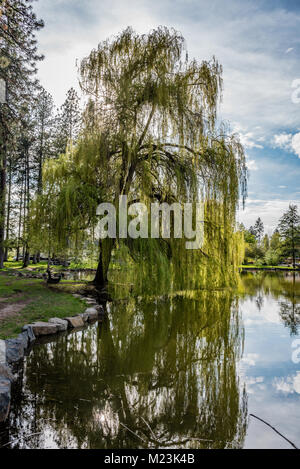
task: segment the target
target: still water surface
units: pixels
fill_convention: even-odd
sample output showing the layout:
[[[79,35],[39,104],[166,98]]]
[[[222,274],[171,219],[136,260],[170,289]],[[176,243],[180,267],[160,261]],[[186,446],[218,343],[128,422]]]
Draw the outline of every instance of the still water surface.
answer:
[[[289,440],[300,448],[300,316],[300,277],[292,274],[243,274],[237,291],[195,291],[157,297],[141,297],[125,296],[107,304],[108,318],[102,323],[97,323],[83,330],[67,334],[35,346],[26,358],[14,396],[9,423],[0,430],[0,446],[15,448],[290,448],[290,444],[264,423],[251,416],[253,414],[272,425]]]

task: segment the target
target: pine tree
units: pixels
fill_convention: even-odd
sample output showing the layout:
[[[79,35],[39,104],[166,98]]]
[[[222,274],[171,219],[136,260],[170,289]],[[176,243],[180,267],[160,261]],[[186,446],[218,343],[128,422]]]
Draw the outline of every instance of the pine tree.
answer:
[[[61,107],[56,117],[56,126],[54,142],[53,141],[55,155],[58,156],[66,151],[68,145],[74,145],[78,138],[80,128],[81,118],[81,113],[78,94],[77,95],[76,91],[72,88],[68,91],[66,99],[64,103]]]
[[[4,104],[0,104],[0,268],[3,268],[5,249],[4,243],[6,222],[5,218],[7,170],[7,154],[9,142],[12,137],[11,129],[13,122],[20,120],[24,103],[29,102],[31,99],[38,83],[34,76],[36,72],[36,62],[44,58],[37,53],[37,43],[35,37],[35,33],[43,27],[43,22],[38,20],[31,5],[31,0],[3,0],[1,7],[0,29],[1,51],[0,79],[5,83],[7,90],[7,102]]]
[[[278,230],[279,229],[276,229],[273,234],[270,240],[270,247],[271,249],[276,251],[276,250],[280,249],[281,242],[280,239],[280,234]]]
[[[265,252],[269,249],[270,245],[270,242],[268,234],[265,234],[265,235],[263,239],[263,248]]]
[[[297,206],[291,204],[287,212],[285,212],[281,219],[278,227],[281,237],[283,241],[283,245],[284,251],[286,255],[291,255],[293,259],[293,267],[296,268],[296,256],[300,249],[300,215],[299,217]]]
[[[262,221],[260,217],[259,217],[256,222],[254,226],[254,232],[259,245],[261,244],[262,237],[264,232],[264,226]]]
[[[52,155],[52,144],[51,140],[52,138],[54,118],[53,113],[54,105],[52,96],[43,88],[38,95],[33,110],[35,141],[34,150],[35,154],[34,158],[37,166],[37,192],[42,193],[42,169],[44,161]]]

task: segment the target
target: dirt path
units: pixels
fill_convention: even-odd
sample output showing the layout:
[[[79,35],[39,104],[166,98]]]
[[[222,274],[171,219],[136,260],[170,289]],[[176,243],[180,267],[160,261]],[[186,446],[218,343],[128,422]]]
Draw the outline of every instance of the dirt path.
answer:
[[[0,321],[16,316],[20,313],[20,311],[32,301],[30,300],[21,301],[14,303],[9,303],[11,304],[4,303],[0,301]]]

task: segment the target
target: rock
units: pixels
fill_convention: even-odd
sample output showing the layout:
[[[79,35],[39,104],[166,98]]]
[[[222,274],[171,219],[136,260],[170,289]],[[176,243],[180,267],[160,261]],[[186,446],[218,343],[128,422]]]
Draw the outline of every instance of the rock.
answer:
[[[24,342],[23,338],[18,338],[14,339],[9,339],[5,341],[6,343],[6,362],[9,364],[15,363],[22,359],[24,356],[24,349],[27,347],[24,347]]]
[[[50,335],[54,334],[58,332],[58,325],[44,322],[37,322],[29,325],[27,325],[31,327],[35,337],[38,337]]]
[[[68,321],[69,327],[72,328],[77,328],[82,327],[84,326],[84,322],[82,317],[78,315],[79,316],[72,317],[68,317],[64,319],[67,321]]]
[[[80,313],[81,318],[82,318],[84,323],[88,322],[89,318],[89,314],[87,313],[82,313],[81,315]]]
[[[85,300],[87,304],[91,304],[96,305],[97,304],[96,300],[95,300],[91,298],[88,298]]]
[[[55,324],[58,326],[58,330],[61,331],[66,331],[68,328],[68,322],[65,320],[58,318],[51,318],[48,323]]]
[[[36,339],[31,325],[25,325],[21,330],[27,334],[29,343],[31,343],[35,341]]]
[[[0,365],[0,377],[3,378],[8,379],[11,383],[15,381],[16,380],[16,376],[12,373],[11,369],[6,365]]]
[[[89,322],[93,321],[98,319],[98,310],[96,308],[92,307],[86,309],[84,314],[87,314]]]
[[[17,338],[20,342],[22,345],[24,349],[24,350],[28,348],[29,342],[28,334],[24,331],[25,332],[20,333]]]
[[[11,385],[10,381],[6,378],[0,376],[0,423],[5,421],[7,419],[9,412],[10,408],[11,392]]]
[[[0,364],[5,364],[6,362],[6,344],[4,340],[0,340]]]

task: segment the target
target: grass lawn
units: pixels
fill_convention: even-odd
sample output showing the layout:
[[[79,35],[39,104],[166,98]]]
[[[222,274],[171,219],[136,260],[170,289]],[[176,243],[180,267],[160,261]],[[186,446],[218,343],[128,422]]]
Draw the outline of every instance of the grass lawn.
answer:
[[[45,272],[47,268],[47,261],[41,261],[40,263],[34,264],[30,263],[30,264],[27,268],[23,269],[22,267],[23,265],[23,261],[8,261],[4,263],[4,269],[0,270],[0,272],[2,272],[14,270],[12,271],[17,270],[21,272],[28,272],[32,271],[41,272]],[[62,269],[62,266],[51,266],[52,271],[53,270],[58,270]]]
[[[46,321],[52,317],[64,317],[79,314],[85,311],[86,305],[79,299],[74,297],[69,293],[76,292],[85,285],[79,282],[62,281],[58,286],[48,286],[43,280],[37,279],[10,277],[3,270],[0,274],[0,338],[6,338],[15,336],[20,332],[23,325],[37,321]]]
[[[47,261],[42,261],[36,264],[32,264],[32,260],[28,267],[24,269],[22,268],[23,264],[23,261],[14,261],[10,260],[4,263],[4,269],[0,269],[0,272],[11,271],[17,270],[23,273],[30,272],[39,272],[41,273],[46,272],[47,266]],[[79,263],[71,262],[68,268],[58,265],[51,265],[51,271],[58,272],[62,270],[71,269],[76,270],[93,269],[97,269],[97,262],[81,262]]]

